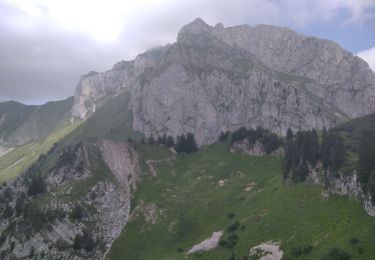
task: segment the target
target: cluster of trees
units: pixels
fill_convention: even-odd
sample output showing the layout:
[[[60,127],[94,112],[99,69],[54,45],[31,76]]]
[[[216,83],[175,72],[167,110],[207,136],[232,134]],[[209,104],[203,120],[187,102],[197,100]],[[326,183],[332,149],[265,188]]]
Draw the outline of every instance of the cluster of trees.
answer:
[[[219,136],[219,142],[224,142],[230,138],[230,143],[233,144],[236,142],[241,141],[247,139],[252,146],[256,141],[260,141],[265,149],[266,153],[269,154],[273,151],[279,148],[283,143],[282,139],[275,134],[261,127],[257,127],[256,129],[249,129],[242,127],[232,133],[228,131],[226,132],[222,132]]]
[[[162,136],[157,136],[159,137],[155,140],[152,135],[148,138],[147,143],[151,145],[159,145],[163,146],[167,148],[171,148],[173,147],[177,153],[190,153],[194,152],[198,150],[198,147],[195,139],[195,135],[192,133],[187,133],[186,135],[184,134],[177,136],[176,141],[176,143],[172,136],[169,135],[168,138],[165,134]],[[141,143],[145,143],[147,142],[143,139],[142,138]]]
[[[366,132],[362,136],[359,148],[358,170],[358,179],[361,183],[364,189],[371,196],[373,204],[375,201],[375,132]]]
[[[46,183],[43,177],[40,173],[34,173],[31,177],[28,187],[28,192],[27,192],[29,196],[32,196],[43,193],[46,191]]]
[[[162,145],[168,148],[174,147],[175,143],[173,137],[169,135],[168,137],[165,133],[163,136],[161,136],[159,135],[156,140],[154,138],[152,134],[149,138],[148,137],[147,143],[151,145]],[[143,140],[142,138],[141,143],[146,143],[144,139]]]
[[[319,140],[319,136],[315,130],[299,131],[294,135],[292,130],[288,129],[286,139],[286,143],[283,172],[284,174],[284,179],[290,177],[293,181],[298,182],[306,180],[309,170],[309,165],[314,167],[320,160],[325,170],[330,170],[337,171],[342,165],[345,158],[345,152],[343,139],[338,131],[329,131],[323,130],[321,141]]]
[[[77,251],[83,249],[87,251],[85,252],[89,252],[91,251],[95,248],[96,244],[96,243],[93,237],[87,230],[83,230],[82,234],[77,234],[74,239],[73,244],[73,249]]]

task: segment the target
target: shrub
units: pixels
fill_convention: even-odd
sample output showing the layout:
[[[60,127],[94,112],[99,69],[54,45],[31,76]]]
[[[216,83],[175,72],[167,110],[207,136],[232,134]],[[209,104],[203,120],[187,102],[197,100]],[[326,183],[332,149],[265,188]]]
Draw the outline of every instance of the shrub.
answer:
[[[303,245],[292,249],[292,252],[293,256],[298,257],[306,255],[309,253],[310,253],[313,248],[313,246],[309,245]]]
[[[28,194],[29,196],[33,196],[38,194],[43,193],[46,191],[46,184],[41,174],[36,174],[32,176],[32,177],[28,187]]]
[[[73,242],[73,249],[76,250],[84,249],[88,252],[94,249],[95,245],[95,242],[93,238],[87,231],[83,231],[83,234],[77,234]]]
[[[359,240],[357,237],[351,237],[348,242],[349,242],[350,245],[354,245],[358,244]]]
[[[7,218],[11,217],[14,213],[14,211],[12,207],[8,205],[4,208],[6,209],[3,211],[2,218],[6,219]]]
[[[82,220],[84,212],[83,208],[79,205],[75,205],[72,210],[69,217],[72,219],[78,220]]]
[[[350,255],[347,252],[340,248],[336,247],[333,248],[332,248],[324,255],[323,255],[321,259],[324,260],[348,260],[350,259]]]
[[[235,213],[232,212],[228,214],[228,217],[231,218],[235,217]]]
[[[239,222],[236,222],[228,226],[227,230],[230,232],[232,232],[238,229],[239,225]]]

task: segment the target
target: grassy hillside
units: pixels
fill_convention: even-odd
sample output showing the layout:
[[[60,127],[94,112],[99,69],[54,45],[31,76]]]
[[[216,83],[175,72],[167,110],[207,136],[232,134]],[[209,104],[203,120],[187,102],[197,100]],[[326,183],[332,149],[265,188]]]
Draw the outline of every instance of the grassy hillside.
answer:
[[[248,254],[251,247],[270,240],[280,242],[286,259],[296,259],[296,251],[306,246],[312,246],[312,250],[297,259],[318,259],[334,246],[338,246],[350,254],[353,259],[371,259],[375,254],[375,220],[367,215],[359,202],[343,197],[325,198],[321,196],[321,186],[304,183],[286,185],[282,182],[281,159],[276,157],[251,157],[237,153],[232,155],[226,145],[213,145],[202,149],[194,154],[180,154],[172,164],[159,164],[157,177],[144,176],[137,192],[132,206],[133,212],[142,205],[157,205],[157,218],[153,217],[154,223],[141,214],[129,223],[121,235],[114,243],[108,258],[113,259],[229,259],[233,254],[240,259]],[[192,246],[211,236],[212,232],[223,230],[225,241],[233,233],[238,236],[237,243],[233,248],[220,247],[200,255],[185,255]],[[240,224],[234,232],[228,231],[228,227],[236,222]],[[143,152],[143,160],[149,155]],[[220,180],[224,182],[223,186],[218,185]]]
[[[0,137],[6,139],[24,122],[37,107],[38,106],[29,106],[13,101],[0,103]]]
[[[8,102],[0,103],[0,139],[2,139],[1,143],[11,147],[19,146],[30,142],[42,140],[50,134],[65,120],[69,119],[69,115],[73,102],[73,98],[71,97],[64,100],[46,103],[45,105],[35,106],[26,105],[12,101]]]
[[[64,101],[52,102],[40,107],[36,107],[27,118],[34,118],[37,110],[40,116],[37,122],[41,127],[49,122],[51,127],[57,125],[55,131],[39,142],[35,141],[16,148],[12,152],[0,157],[0,183],[11,180],[23,171],[35,161],[39,155],[47,152],[53,144],[59,141],[59,149],[89,138],[103,138],[110,139],[115,141],[126,140],[130,137],[134,139],[140,139],[143,135],[132,130],[132,113],[128,108],[129,94],[124,94],[115,98],[98,109],[94,115],[84,122],[80,121],[72,124],[66,121],[62,123],[55,120],[60,119],[72,100],[70,99]],[[35,130],[39,133],[47,132],[41,129]],[[23,106],[25,105],[13,102],[16,104]],[[0,103],[0,107],[5,103]],[[39,120],[44,120],[48,122],[43,122]],[[48,129],[45,125],[43,129]]]
[[[104,138],[116,141],[125,141],[130,137],[134,139],[140,139],[143,135],[132,130],[133,117],[132,112],[128,109],[129,99],[129,95],[125,93],[108,102],[101,107],[83,124],[65,138],[63,142],[66,145],[71,144],[86,138]]]
[[[41,154],[45,154],[52,146],[54,144],[69,133],[73,131],[80,123],[71,124],[67,122],[46,137],[43,141],[37,142],[32,142],[22,146],[18,147],[9,153],[1,157],[0,158],[0,183],[7,182],[15,178],[19,174],[23,171],[27,169]]]

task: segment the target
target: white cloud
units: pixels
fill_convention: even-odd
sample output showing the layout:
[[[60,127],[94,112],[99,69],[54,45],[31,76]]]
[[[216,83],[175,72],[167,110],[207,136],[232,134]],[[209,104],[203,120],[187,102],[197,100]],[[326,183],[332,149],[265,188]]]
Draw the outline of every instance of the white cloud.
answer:
[[[246,22],[255,23],[268,23],[297,26],[304,26],[310,22],[334,20],[340,11],[346,11],[347,15],[343,23],[362,23],[375,16],[375,0],[282,0],[278,1],[272,0],[238,0],[228,1],[204,0],[82,0],[4,0],[10,5],[22,11],[26,14],[36,19],[45,19],[68,31],[75,31],[86,32],[97,40],[106,41],[112,41],[117,40],[121,33],[132,27],[138,28],[140,24],[151,20],[157,24],[163,24],[166,20],[172,29],[177,25],[181,25],[199,16],[210,22],[222,22],[232,25]],[[140,28],[143,30],[148,28]]]
[[[254,25],[260,23],[291,27],[295,29],[317,23],[339,23],[343,25],[360,25],[369,21],[374,22],[375,0],[233,0],[229,1],[207,0],[0,0],[0,35],[2,35],[0,53],[0,91],[2,95],[17,99],[43,99],[64,97],[72,94],[79,75],[91,70],[99,71],[108,69],[116,62],[123,59],[128,60],[152,47],[174,42],[179,29],[199,16],[212,26],[221,21],[226,27],[241,24]]]
[[[372,48],[362,51],[356,54],[358,56],[364,60],[368,63],[370,68],[375,72],[375,47],[372,47]]]

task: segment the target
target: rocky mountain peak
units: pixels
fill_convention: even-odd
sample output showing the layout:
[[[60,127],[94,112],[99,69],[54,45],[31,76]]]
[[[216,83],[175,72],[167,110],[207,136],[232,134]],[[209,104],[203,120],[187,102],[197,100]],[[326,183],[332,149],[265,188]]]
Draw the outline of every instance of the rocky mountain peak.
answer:
[[[242,126],[252,128],[259,126],[283,135],[290,126],[293,130],[330,127],[350,118],[364,115],[375,111],[375,75],[365,62],[333,42],[299,34],[287,28],[267,25],[259,25],[255,26],[243,25],[225,28],[221,23],[212,27],[199,18],[181,28],[175,44],[153,49],[137,56],[135,60],[116,64],[112,70],[82,78],[78,85],[72,112],[73,116],[84,119],[109,100],[124,92],[130,93],[129,109],[133,112],[133,129],[147,136],[165,134],[175,136],[189,132],[195,132],[199,144],[214,142],[221,131],[234,130]]]

